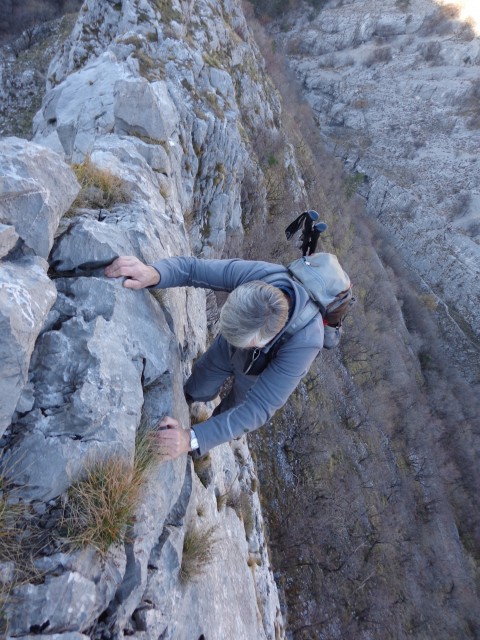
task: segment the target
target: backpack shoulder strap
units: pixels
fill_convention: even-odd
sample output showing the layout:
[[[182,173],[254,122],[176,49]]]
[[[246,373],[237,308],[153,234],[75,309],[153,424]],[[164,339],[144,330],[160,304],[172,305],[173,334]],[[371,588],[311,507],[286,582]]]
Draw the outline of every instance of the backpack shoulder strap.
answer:
[[[319,305],[310,297],[307,303],[301,312],[297,316],[291,325],[282,335],[280,339],[282,343],[287,339],[305,327],[317,314],[321,313]],[[295,279],[287,267],[282,267],[280,273],[286,276],[286,280],[295,281],[305,288],[306,287],[302,283]],[[261,280],[270,283],[277,280],[279,273],[273,273],[275,274],[270,274]]]
[[[284,333],[283,335],[290,337],[305,327],[316,315],[320,314],[320,310],[318,306],[314,301],[310,299],[302,310]]]

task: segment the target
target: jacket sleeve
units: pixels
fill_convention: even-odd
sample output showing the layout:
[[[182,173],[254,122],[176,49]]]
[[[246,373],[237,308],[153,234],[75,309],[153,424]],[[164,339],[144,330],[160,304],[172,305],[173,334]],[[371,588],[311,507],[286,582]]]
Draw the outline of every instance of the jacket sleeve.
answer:
[[[316,319],[296,334],[284,344],[268,366],[258,377],[242,402],[234,407],[195,426],[200,451],[202,455],[212,448],[218,445],[257,429],[268,421],[278,409],[282,407],[308,370],[322,346],[323,340],[323,324]]]
[[[266,276],[276,271],[286,271],[281,266],[266,262],[258,261],[249,261],[237,259],[223,260],[215,260],[199,259],[192,257],[175,257],[161,260],[151,265],[161,274],[160,283],[153,288],[164,288],[188,286],[213,289],[213,290],[230,292],[242,283],[262,279]]]

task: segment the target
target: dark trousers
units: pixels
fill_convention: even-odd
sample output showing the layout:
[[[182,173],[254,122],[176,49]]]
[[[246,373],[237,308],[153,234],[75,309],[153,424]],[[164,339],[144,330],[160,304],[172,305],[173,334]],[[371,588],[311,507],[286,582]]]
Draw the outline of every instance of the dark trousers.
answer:
[[[221,413],[241,402],[245,397],[249,389],[256,380],[256,376],[247,375],[243,373],[251,350],[232,347],[222,336],[218,336],[206,352],[196,361],[191,374],[184,387],[185,395],[188,401],[201,401],[205,402],[211,400],[217,396],[226,380],[231,376],[234,378],[232,388],[229,393],[215,409],[214,415]]]

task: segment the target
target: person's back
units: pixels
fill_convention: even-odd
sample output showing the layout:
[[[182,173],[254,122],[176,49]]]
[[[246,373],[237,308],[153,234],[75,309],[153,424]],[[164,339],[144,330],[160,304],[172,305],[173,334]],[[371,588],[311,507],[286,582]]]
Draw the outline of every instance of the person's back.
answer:
[[[125,287],[136,288],[151,286],[162,288],[185,286],[201,287],[230,293],[220,315],[219,334],[207,351],[196,362],[191,375],[185,385],[186,396],[192,401],[207,401],[216,397],[227,378],[233,376],[233,387],[211,418],[196,426],[190,433],[182,429],[176,420],[167,416],[160,425],[169,429],[160,432],[159,439],[166,448],[169,458],[191,450],[193,441],[202,455],[213,447],[251,431],[265,424],[286,401],[307,371],[323,345],[323,323],[319,313],[304,327],[282,342],[281,338],[309,302],[309,296],[301,284],[294,282],[285,267],[261,261],[227,260],[202,260],[191,257],[168,258],[147,266],[131,256],[116,259],[105,272],[108,277],[126,276]]]

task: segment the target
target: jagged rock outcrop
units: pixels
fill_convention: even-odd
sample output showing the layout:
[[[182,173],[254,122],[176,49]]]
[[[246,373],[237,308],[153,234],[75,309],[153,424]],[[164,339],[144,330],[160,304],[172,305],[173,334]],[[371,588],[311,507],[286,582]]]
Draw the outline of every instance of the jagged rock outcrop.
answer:
[[[469,339],[478,340],[480,329],[478,302],[480,277],[479,220],[480,187],[477,163],[480,144],[478,101],[478,72],[480,61],[480,41],[477,24],[465,19],[454,5],[442,6],[432,0],[415,0],[379,2],[372,0],[355,0],[351,2],[329,2],[318,13],[305,7],[286,18],[275,36],[288,55],[289,62],[301,80],[305,95],[315,112],[324,138],[352,174],[352,184],[366,200],[367,211],[392,232],[399,252],[420,275],[451,315],[451,341],[457,346],[454,351],[472,351]],[[460,344],[454,337],[456,321],[467,340]]]
[[[186,458],[159,465],[146,482],[124,545],[111,547],[103,559],[92,549],[76,551],[69,548],[58,520],[70,486],[93,461],[114,456],[132,460],[139,423],[152,423],[169,413],[187,426],[190,420],[181,387],[195,357],[205,349],[207,333],[206,292],[187,289],[163,292],[160,296],[124,288],[121,281],[105,279],[101,265],[121,254],[134,254],[145,261],[187,253],[217,258],[242,235],[242,191],[258,170],[247,139],[257,128],[275,129],[279,104],[268,83],[239,7],[233,2],[190,4],[125,0],[121,3],[86,1],[73,32],[49,69],[49,87],[35,122],[34,144],[16,139],[5,141],[5,162],[15,165],[18,148],[24,156],[38,155],[36,166],[24,168],[22,188],[35,183],[37,213],[23,205],[25,198],[6,182],[1,185],[9,204],[0,229],[2,252],[1,275],[7,291],[23,268],[23,289],[36,313],[25,331],[17,315],[26,308],[1,299],[1,311],[14,329],[2,333],[3,375],[10,382],[1,416],[7,428],[1,441],[4,500],[25,503],[29,518],[51,537],[34,560],[39,577],[8,585],[11,562],[2,564],[2,580],[11,593],[4,608],[8,637],[19,638],[35,634],[72,639],[85,637],[192,638],[281,638],[285,635],[266,547],[253,468],[245,445],[225,446],[213,453],[207,487],[201,484]],[[212,559],[200,581],[181,581],[182,552],[190,529],[215,529]],[[94,204],[101,187],[85,184],[72,207],[78,188],[70,162],[79,174],[86,165],[118,185],[108,203]],[[263,186],[253,183],[257,202],[262,202]],[[44,176],[42,157],[49,158],[51,176]],[[16,357],[18,372],[7,369]]]
[[[36,339],[56,298],[56,289],[46,276],[48,256],[60,218],[73,201],[79,188],[73,172],[50,150],[13,138],[7,138],[0,142],[0,171],[2,175],[0,202],[1,257],[6,259],[0,274],[1,324],[0,351],[2,355],[2,376],[0,384],[0,436],[9,424],[27,378],[29,362]],[[18,259],[8,260],[10,253]]]

